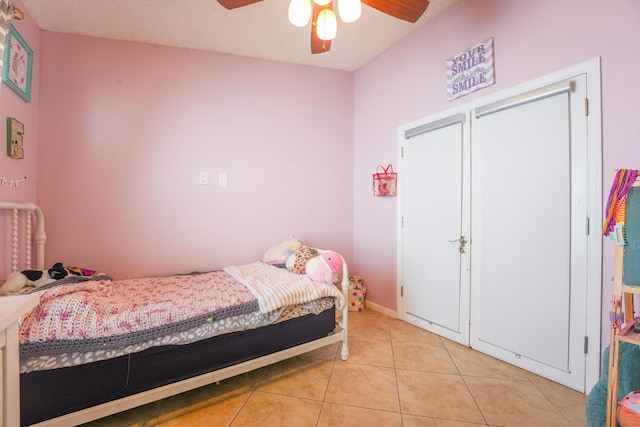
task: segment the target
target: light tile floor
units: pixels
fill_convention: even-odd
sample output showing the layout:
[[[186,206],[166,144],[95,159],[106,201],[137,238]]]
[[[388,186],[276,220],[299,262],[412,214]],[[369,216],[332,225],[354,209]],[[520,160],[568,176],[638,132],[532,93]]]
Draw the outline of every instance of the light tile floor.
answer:
[[[587,426],[584,415],[585,395],[405,323],[370,310],[350,313],[349,361],[340,361],[338,344],[233,378],[89,423],[84,427],[143,426],[319,426],[342,426],[470,427],[475,426]]]

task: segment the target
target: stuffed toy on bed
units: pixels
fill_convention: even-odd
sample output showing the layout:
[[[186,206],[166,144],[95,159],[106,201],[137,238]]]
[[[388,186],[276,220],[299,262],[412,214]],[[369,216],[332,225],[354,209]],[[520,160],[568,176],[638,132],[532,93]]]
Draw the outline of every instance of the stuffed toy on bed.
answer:
[[[309,260],[319,255],[316,249],[304,246],[299,249],[287,259],[286,266],[287,270],[297,274],[306,274],[306,265]]]
[[[343,267],[342,262],[342,258],[337,253],[329,251],[317,256],[309,260],[306,265],[306,275],[312,280],[332,284],[338,282],[338,276],[342,270]]]
[[[286,266],[287,259],[303,246],[304,242],[292,236],[285,240],[284,240],[268,249],[263,256],[263,262],[267,264],[273,265],[284,269]]]
[[[63,278],[69,275],[69,271],[64,267],[62,263],[55,263],[52,268],[45,270],[25,270],[18,272],[14,272],[10,274],[4,284],[0,288],[0,295],[10,292],[14,292],[24,288],[35,288],[40,287],[52,282]]]

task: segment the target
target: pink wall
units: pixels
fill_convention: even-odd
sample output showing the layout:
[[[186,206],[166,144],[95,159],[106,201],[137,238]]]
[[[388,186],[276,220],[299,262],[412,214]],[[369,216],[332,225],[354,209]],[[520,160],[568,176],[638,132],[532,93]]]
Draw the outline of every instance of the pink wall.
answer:
[[[259,259],[268,247],[292,234],[314,246],[339,250],[349,261],[352,252],[353,216],[353,73],[343,72],[200,51],[42,32],[42,60],[38,201],[46,213],[49,239],[47,263],[61,261],[107,272],[117,278],[206,270]],[[218,187],[218,173],[228,173],[229,187]],[[200,171],[208,172],[210,185],[198,185]]]
[[[32,93],[30,102],[26,102],[20,97],[6,84],[1,84],[0,95],[0,177],[11,179],[17,179],[26,176],[27,180],[22,184],[15,186],[0,186],[0,200],[9,201],[36,201],[36,194],[37,176],[36,172],[37,164],[37,149],[39,125],[38,115],[40,62],[38,57],[40,50],[40,31],[31,18],[27,13],[22,21],[11,20],[11,22],[25,41],[34,52],[34,59],[32,71]],[[6,155],[6,117],[12,117],[23,123],[25,131],[24,140],[24,159],[13,159]],[[20,1],[14,1],[15,5],[25,11]]]
[[[354,261],[352,268],[365,278],[368,288],[367,299],[392,310],[396,309],[396,200],[371,197],[370,175],[378,164],[396,163],[396,131],[399,126],[487,95],[600,56],[602,60],[603,166],[605,201],[610,187],[610,172],[615,168],[638,168],[640,156],[638,109],[634,101],[640,97],[640,87],[633,76],[640,65],[640,57],[633,52],[633,40],[640,40],[640,3],[634,0],[619,0],[612,6],[605,6],[602,2],[577,0],[557,1],[462,0],[438,18],[355,73]],[[448,57],[491,36],[495,37],[496,85],[451,102],[447,101],[444,63]],[[603,245],[603,315],[608,312],[613,247],[607,239]],[[603,335],[608,335],[607,315],[603,317]]]

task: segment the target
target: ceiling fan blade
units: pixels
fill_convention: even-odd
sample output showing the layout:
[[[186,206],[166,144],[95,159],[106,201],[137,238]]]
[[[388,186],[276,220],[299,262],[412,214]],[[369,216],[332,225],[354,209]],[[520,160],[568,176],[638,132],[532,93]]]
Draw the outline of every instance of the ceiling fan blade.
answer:
[[[322,40],[318,37],[316,29],[318,24],[316,24],[318,16],[321,10],[326,9],[332,9],[332,2],[325,6],[319,6],[314,1],[313,5],[313,9],[311,31],[311,54],[317,54],[324,53],[329,51],[331,46],[331,40]]]
[[[234,9],[236,8],[245,6],[262,1],[263,0],[218,0],[218,1],[221,5],[227,9]]]
[[[429,0],[362,0],[363,3],[382,12],[399,19],[413,23],[417,21],[422,16],[429,4]]]

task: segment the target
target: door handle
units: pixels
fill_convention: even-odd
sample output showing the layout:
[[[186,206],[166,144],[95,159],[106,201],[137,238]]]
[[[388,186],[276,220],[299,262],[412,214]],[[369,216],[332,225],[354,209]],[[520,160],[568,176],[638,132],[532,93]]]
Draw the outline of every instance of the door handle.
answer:
[[[466,253],[465,251],[465,247],[468,242],[467,238],[464,235],[459,238],[460,239],[449,240],[449,242],[458,242],[460,243],[459,248],[459,253]]]

